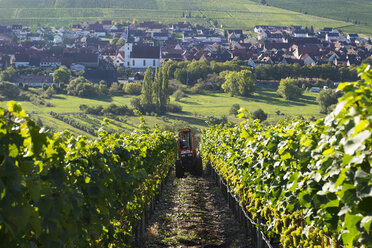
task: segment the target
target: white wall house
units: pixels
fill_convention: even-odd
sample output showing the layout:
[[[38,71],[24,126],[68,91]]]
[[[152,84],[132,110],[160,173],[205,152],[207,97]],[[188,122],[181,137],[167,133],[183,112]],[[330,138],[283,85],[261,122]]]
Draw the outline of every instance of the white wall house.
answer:
[[[124,45],[124,49],[123,49],[125,54],[124,63],[124,67],[131,68],[145,69],[149,67],[150,66],[154,67],[158,67],[162,65],[161,64],[160,57],[161,59],[160,51],[160,47],[153,46],[149,46],[133,45],[132,43],[128,43]]]

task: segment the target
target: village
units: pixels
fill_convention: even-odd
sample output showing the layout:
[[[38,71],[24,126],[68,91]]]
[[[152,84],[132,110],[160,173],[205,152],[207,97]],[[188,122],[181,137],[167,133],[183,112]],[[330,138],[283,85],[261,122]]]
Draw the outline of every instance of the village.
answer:
[[[167,60],[182,61],[196,61],[203,60],[221,62],[236,60],[242,61],[254,69],[259,65],[291,64],[308,65],[331,64],[337,66],[359,66],[364,60],[372,57],[372,40],[361,37],[357,34],[346,34],[339,30],[332,28],[315,29],[311,27],[291,26],[257,26],[248,34],[240,30],[225,30],[213,27],[194,26],[188,22],[181,22],[170,25],[165,25],[151,21],[136,24],[124,23],[116,23],[107,19],[101,22],[91,23],[86,22],[74,25],[69,28],[39,28],[31,33],[31,28],[20,25],[0,25],[0,66],[2,70],[10,66],[17,68],[29,68],[52,69],[64,66],[77,73],[81,73],[84,77],[93,82],[105,81],[109,83],[118,81],[118,71],[130,70],[133,74],[126,74],[140,80],[144,71],[148,66],[157,67]],[[53,78],[49,75],[19,76],[16,83],[30,84],[36,86],[43,83],[52,83]]]

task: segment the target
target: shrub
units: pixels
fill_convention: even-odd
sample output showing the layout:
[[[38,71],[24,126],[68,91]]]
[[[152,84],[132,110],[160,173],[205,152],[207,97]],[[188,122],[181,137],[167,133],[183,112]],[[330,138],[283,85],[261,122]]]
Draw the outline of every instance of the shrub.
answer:
[[[142,112],[142,109],[140,97],[133,97],[130,101],[130,103],[133,108]]]
[[[240,110],[240,105],[238,104],[233,104],[229,111],[229,114],[233,115],[237,115],[238,113],[239,108]]]
[[[46,89],[42,94],[43,97],[48,99],[52,98],[52,97],[56,92],[53,87],[50,87]]]
[[[261,121],[261,122],[267,119],[267,115],[261,108],[257,110],[252,113],[252,117],[255,121],[257,119]]]
[[[169,94],[172,94],[179,89],[182,89],[184,87],[181,82],[178,81],[173,79],[174,80],[169,80],[169,84],[168,89]]]
[[[20,92],[20,90],[17,85],[14,84],[9,82],[0,82],[0,94],[4,96],[4,97],[11,98],[15,98],[19,96]]]
[[[222,116],[221,118],[214,116],[208,116],[207,119],[207,121],[214,125],[226,124],[228,121],[226,116]]]
[[[135,82],[131,83],[128,83],[124,84],[123,89],[123,90],[126,94],[133,95],[139,95],[141,94],[141,90],[142,86],[140,82]]]
[[[176,103],[169,103],[167,106],[167,112],[176,113],[181,113],[182,111],[182,106]]]
[[[177,102],[181,100],[184,96],[184,92],[180,89],[178,89],[173,95],[173,96]]]
[[[120,88],[120,85],[116,82],[114,83],[113,83],[109,89],[109,94],[112,96],[118,96],[123,95],[123,91],[121,86]]]

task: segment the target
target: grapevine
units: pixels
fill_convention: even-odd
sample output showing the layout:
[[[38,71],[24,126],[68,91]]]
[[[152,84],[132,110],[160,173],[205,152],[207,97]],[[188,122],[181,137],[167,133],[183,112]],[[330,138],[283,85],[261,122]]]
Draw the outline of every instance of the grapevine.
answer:
[[[255,220],[260,220],[260,226],[270,237],[278,239],[284,247],[372,247],[372,214],[371,209],[372,197],[372,71],[369,67],[365,66],[359,69],[361,81],[339,84],[338,90],[343,91],[343,95],[332,113],[323,119],[313,122],[298,120],[290,120],[266,127],[257,121],[247,120],[237,126],[221,125],[204,130],[200,145],[202,154],[226,181],[240,199],[241,203]]]
[[[173,134],[156,130],[136,131],[130,134],[108,134],[102,127],[97,139],[91,140],[84,136],[75,136],[66,131],[59,133],[52,133],[36,125],[16,102],[8,102],[8,109],[0,109],[0,247],[127,247],[131,246],[133,229],[154,196],[173,163],[175,156],[175,139]]]

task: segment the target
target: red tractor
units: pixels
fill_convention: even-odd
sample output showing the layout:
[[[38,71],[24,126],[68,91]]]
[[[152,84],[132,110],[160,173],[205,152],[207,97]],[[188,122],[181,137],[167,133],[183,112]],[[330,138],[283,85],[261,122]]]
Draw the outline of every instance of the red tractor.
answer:
[[[178,152],[177,159],[175,165],[176,177],[179,178],[183,177],[186,171],[196,176],[202,176],[203,170],[202,160],[199,154],[196,153],[194,139],[194,135],[190,129],[183,129],[178,131],[178,137],[177,141],[178,145]]]

